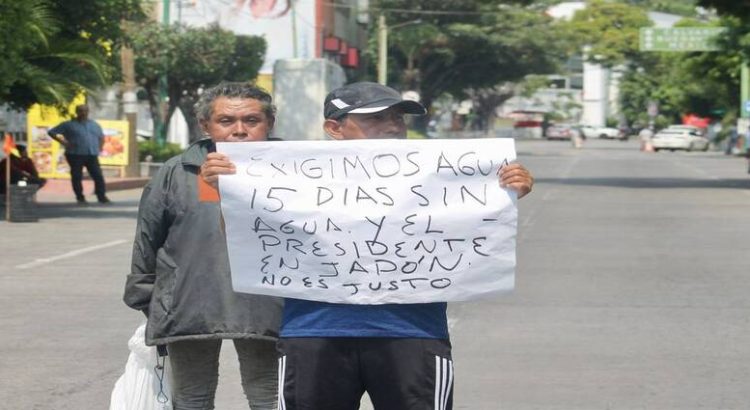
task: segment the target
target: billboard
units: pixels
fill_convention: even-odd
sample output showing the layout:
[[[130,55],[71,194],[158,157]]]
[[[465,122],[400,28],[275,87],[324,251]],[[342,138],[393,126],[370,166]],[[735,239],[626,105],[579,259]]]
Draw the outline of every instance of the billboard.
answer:
[[[49,137],[48,130],[70,118],[61,115],[54,107],[35,104],[29,109],[27,117],[28,152],[34,163],[41,177],[48,178],[69,178],[70,169],[65,158],[65,150],[58,142]],[[128,121],[96,120],[102,128],[104,135],[103,145],[99,157],[101,165],[110,166],[124,166],[128,164],[128,152],[130,148],[128,139],[129,131]],[[85,98],[81,95],[70,104],[69,114],[71,117],[76,105],[84,103]]]
[[[182,2],[171,2],[172,8],[170,14],[172,23],[181,23],[191,26],[202,27],[217,22],[220,27],[240,35],[264,36],[267,42],[267,49],[264,63],[260,70],[260,74],[272,74],[274,62],[279,59],[301,58],[307,59],[316,57],[317,27],[316,0],[194,0],[186,4]]]

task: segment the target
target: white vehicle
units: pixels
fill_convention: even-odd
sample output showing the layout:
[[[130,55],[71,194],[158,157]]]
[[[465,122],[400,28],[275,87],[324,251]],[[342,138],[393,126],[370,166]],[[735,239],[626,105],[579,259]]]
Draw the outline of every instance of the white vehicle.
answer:
[[[667,129],[674,130],[684,130],[693,131],[698,134],[696,135],[704,136],[705,134],[701,128],[695,126],[689,125],[678,124],[674,124],[667,127]]]
[[[675,128],[669,127],[656,133],[651,142],[655,152],[664,149],[672,151],[679,150],[684,150],[688,151],[699,150],[706,151],[709,147],[709,140],[701,135],[699,130],[682,127]]]
[[[619,130],[615,128],[609,127],[605,127],[586,125],[581,125],[580,128],[581,131],[586,138],[618,139],[623,138]]]

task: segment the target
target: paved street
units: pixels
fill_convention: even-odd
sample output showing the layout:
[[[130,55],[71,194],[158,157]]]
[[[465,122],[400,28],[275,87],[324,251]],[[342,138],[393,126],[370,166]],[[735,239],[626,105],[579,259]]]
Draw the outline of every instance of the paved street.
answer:
[[[455,409],[563,410],[646,409],[660,410],[747,409],[750,398],[750,181],[745,160],[716,153],[639,153],[636,141],[625,142],[592,140],[576,151],[568,142],[518,141],[519,158],[537,177],[534,192],[519,203],[518,264],[515,293],[492,300],[451,305],[449,312],[456,370]],[[113,206],[77,208],[68,197],[41,204],[39,223],[15,224],[0,221],[0,330],[0,409],[74,410],[107,408],[110,392],[128,357],[127,340],[142,318],[121,303],[121,294],[129,263],[139,190],[112,191]],[[245,408],[232,348],[224,350],[217,404],[219,410]]]

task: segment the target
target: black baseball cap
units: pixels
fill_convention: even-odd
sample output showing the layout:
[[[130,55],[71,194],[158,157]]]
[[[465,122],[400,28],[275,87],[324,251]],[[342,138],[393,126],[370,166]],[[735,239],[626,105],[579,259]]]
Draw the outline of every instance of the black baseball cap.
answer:
[[[379,112],[397,105],[403,109],[404,113],[422,115],[426,113],[426,109],[419,102],[404,99],[396,90],[380,84],[371,82],[357,82],[335,89],[326,96],[324,106],[324,118],[337,120],[348,114],[366,114]]]

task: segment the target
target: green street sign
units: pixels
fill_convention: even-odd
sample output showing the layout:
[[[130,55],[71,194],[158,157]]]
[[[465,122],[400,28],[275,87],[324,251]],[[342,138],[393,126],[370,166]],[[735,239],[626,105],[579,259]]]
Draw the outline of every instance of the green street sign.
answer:
[[[720,50],[714,42],[715,38],[724,32],[727,28],[719,27],[679,27],[677,28],[640,28],[640,51],[671,51],[676,52],[699,51],[715,51]]]

